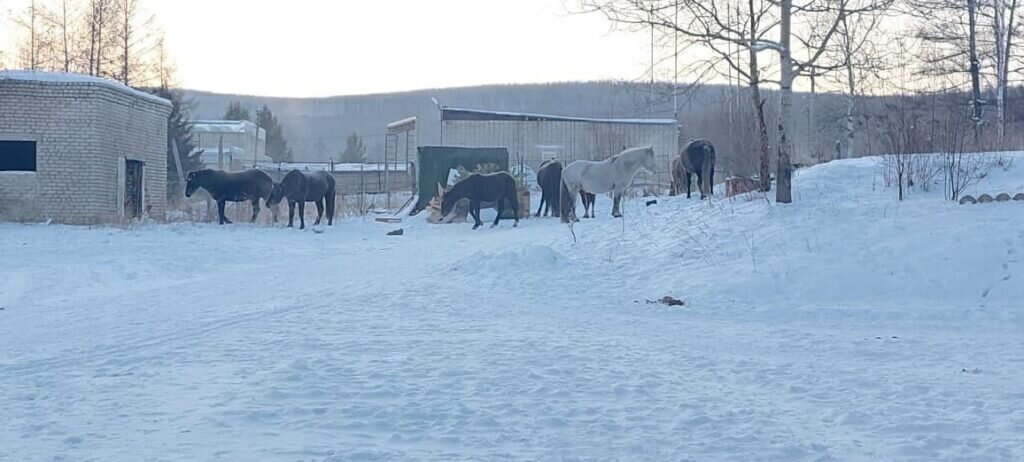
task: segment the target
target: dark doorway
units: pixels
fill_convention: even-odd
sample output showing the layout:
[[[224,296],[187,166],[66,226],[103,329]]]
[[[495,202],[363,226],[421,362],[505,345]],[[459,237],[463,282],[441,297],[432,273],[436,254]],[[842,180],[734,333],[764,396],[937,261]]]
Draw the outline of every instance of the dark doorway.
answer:
[[[125,216],[130,219],[134,219],[141,218],[142,214],[143,188],[143,162],[135,160],[125,160],[125,189],[124,204]]]

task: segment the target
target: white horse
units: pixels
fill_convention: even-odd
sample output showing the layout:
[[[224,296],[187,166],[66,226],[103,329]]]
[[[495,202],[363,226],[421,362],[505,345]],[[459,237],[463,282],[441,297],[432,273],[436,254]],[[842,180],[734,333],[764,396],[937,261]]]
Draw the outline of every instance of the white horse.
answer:
[[[578,221],[575,211],[577,193],[583,191],[594,194],[614,192],[613,217],[621,217],[620,206],[622,195],[629,186],[640,169],[644,169],[651,173],[655,172],[656,164],[654,152],[651,146],[627,149],[602,161],[574,161],[563,169],[560,197],[562,222]]]

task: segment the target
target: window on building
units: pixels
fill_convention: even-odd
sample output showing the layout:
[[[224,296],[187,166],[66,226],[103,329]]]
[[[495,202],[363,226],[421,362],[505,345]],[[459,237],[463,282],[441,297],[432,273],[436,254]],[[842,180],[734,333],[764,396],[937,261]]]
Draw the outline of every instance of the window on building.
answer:
[[[8,141],[0,140],[0,171],[22,171],[33,172],[37,170],[37,149],[35,141]]]

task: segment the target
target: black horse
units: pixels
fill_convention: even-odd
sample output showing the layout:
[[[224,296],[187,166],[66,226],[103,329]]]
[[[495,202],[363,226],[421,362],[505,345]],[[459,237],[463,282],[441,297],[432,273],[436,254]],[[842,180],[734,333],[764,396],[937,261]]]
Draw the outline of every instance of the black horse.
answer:
[[[540,203],[535,216],[540,217],[543,208],[544,216],[548,216],[550,211],[551,216],[557,217],[560,215],[559,204],[559,200],[561,177],[563,167],[560,162],[553,160],[547,160],[541,164],[537,173],[537,181],[542,191]]]
[[[687,198],[691,198],[691,175],[696,173],[699,190],[701,194],[701,200],[713,194],[715,159],[715,149],[710,141],[703,139],[693,139],[688,142],[681,151],[679,159],[683,170],[682,174],[687,194]]]
[[[333,219],[335,212],[335,195],[336,185],[334,177],[330,173],[322,171],[304,172],[298,170],[292,170],[286,174],[280,183],[274,184],[269,197],[266,201],[268,205],[277,205],[284,198],[288,198],[289,210],[289,220],[288,227],[293,227],[295,208],[298,204],[300,223],[300,229],[304,229],[304,206],[307,201],[315,202],[317,209],[317,218],[313,226],[319,225],[324,214],[325,204],[327,213],[328,225],[333,225]]]
[[[497,226],[504,212],[506,201],[512,206],[515,222],[513,226],[517,226],[519,221],[519,204],[517,196],[517,190],[514,178],[507,171],[488,174],[475,173],[458,182],[441,196],[441,211],[442,221],[451,213],[456,203],[463,199],[470,199],[470,213],[473,217],[475,222],[473,229],[479,228],[483,223],[480,218],[481,202],[496,202],[497,215],[491,227]]]
[[[259,201],[262,197],[266,202],[270,195],[273,185],[273,181],[269,175],[261,170],[251,169],[239,172],[227,172],[210,169],[204,169],[188,173],[185,194],[188,198],[199,188],[205,188],[218,205],[219,224],[231,223],[224,214],[226,201],[237,202],[251,201],[253,213],[250,222],[256,222],[260,209]]]
[[[583,218],[596,218],[595,203],[596,205],[596,195],[592,193],[587,192],[583,190],[579,190],[579,194],[584,207],[584,214]]]

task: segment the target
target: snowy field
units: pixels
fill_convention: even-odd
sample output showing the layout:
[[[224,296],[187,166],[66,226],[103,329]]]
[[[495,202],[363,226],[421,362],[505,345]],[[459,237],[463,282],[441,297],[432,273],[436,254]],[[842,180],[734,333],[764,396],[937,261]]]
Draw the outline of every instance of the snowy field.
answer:
[[[895,190],[883,188],[874,158],[816,166],[797,173],[794,205],[776,206],[758,196],[710,202],[663,197],[655,207],[629,202],[620,221],[609,217],[610,199],[598,198],[599,218],[575,225],[577,243],[556,219],[535,219],[472,232],[469,225],[428,225],[419,217],[405,220],[405,236],[384,236],[397,226],[350,219],[320,233],[244,225],[147,225],[132,229],[1,224],[0,236],[0,461],[186,461],[513,460],[875,461],[912,460],[1024,461],[1024,202],[960,205],[942,200],[941,186],[897,203]],[[1023,155],[1007,170],[997,169],[971,192],[1024,192]],[[668,295],[684,300],[685,307],[647,303]]]

